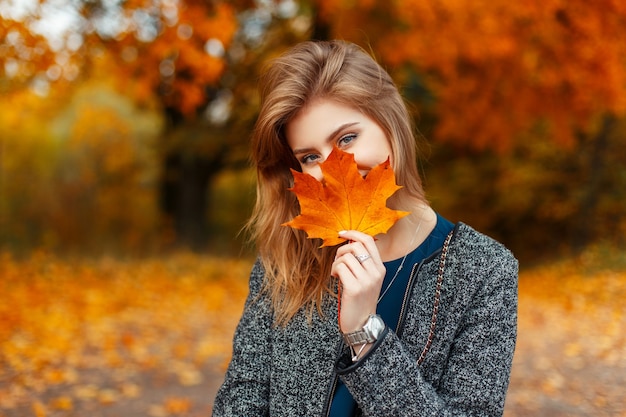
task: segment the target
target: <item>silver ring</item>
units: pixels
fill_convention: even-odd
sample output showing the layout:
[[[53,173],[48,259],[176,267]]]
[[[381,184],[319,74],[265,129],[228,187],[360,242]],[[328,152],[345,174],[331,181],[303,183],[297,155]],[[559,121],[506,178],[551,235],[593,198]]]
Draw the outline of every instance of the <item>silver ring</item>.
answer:
[[[354,255],[355,257],[361,265],[365,261],[370,258],[370,255],[368,254],[363,254],[359,255]]]

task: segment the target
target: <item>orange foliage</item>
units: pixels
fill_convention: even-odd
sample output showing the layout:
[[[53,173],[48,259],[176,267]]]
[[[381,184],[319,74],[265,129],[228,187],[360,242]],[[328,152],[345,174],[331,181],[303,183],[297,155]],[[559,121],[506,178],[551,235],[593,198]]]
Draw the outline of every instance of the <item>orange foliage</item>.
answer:
[[[322,182],[316,180],[313,176],[292,170],[294,185],[290,190],[294,192],[298,198],[301,214],[283,225],[306,231],[309,238],[321,238],[323,242],[322,246],[335,246],[347,240],[338,236],[338,232],[344,230],[357,230],[373,236],[386,232],[397,220],[410,213],[389,209],[386,205],[387,199],[402,187],[396,185],[394,175],[388,160],[370,170],[365,179],[360,173],[353,155],[335,148],[320,166],[324,177]]]
[[[2,244],[16,248],[32,245],[49,249],[62,247],[86,250],[90,248],[121,244],[125,250],[144,248],[159,240],[157,228],[159,220],[156,194],[157,162],[154,157],[154,138],[160,127],[160,120],[147,110],[133,107],[131,103],[109,89],[110,85],[102,80],[97,83],[84,83],[77,87],[71,101],[60,109],[59,104],[64,98],[52,93],[49,100],[42,100],[27,90],[8,94],[0,105],[0,155],[0,238]]]
[[[230,353],[233,330],[243,307],[251,261],[219,259],[187,254],[178,254],[156,259],[122,261],[104,258],[99,260],[62,259],[37,252],[22,261],[5,254],[0,256],[0,323],[0,413],[5,416],[85,415],[94,408],[117,407],[118,415],[131,415],[142,409],[142,415],[198,415],[202,403],[207,404],[220,382]],[[623,389],[626,372],[626,313],[622,307],[626,294],[626,273],[623,267],[615,270],[593,268],[606,263],[606,254],[590,250],[577,259],[521,271],[519,292],[519,333],[505,415],[509,417],[533,415],[568,415],[567,410],[578,410],[580,414],[599,416],[622,416],[626,411]],[[160,390],[156,399],[148,394],[155,389]]]
[[[577,259],[532,269],[521,274],[519,290],[519,329],[510,390],[507,400],[507,408],[510,416],[541,415],[571,415],[565,410],[577,410],[577,414],[599,416],[626,416],[626,398],[623,394],[626,372],[626,312],[622,303],[626,296],[626,273],[621,269],[617,271],[606,268],[607,254],[589,249],[584,255]],[[603,265],[599,271],[596,265]]]
[[[0,256],[0,291],[3,295],[0,303],[0,414],[14,410],[20,415],[48,415],[49,411],[68,412],[74,409],[84,409],[85,403],[109,405],[142,398],[142,375],[150,373],[181,387],[194,387],[206,382],[202,371],[209,364],[221,374],[230,355],[232,331],[242,309],[247,289],[246,280],[250,267],[250,261],[215,259],[185,254],[174,255],[164,260],[122,261],[103,259],[97,261],[65,260],[39,253],[26,260],[17,260],[6,254]],[[193,407],[192,400],[174,394],[151,406],[156,410],[167,411],[166,415],[184,415]]]
[[[116,74],[126,91],[143,101],[159,95],[164,106],[174,109],[186,116],[191,116],[207,102],[206,87],[216,84],[226,68],[225,52],[232,42],[238,26],[236,7],[227,2],[208,2],[201,0],[186,0],[178,2],[159,2],[154,6],[142,1],[127,1],[111,7],[119,7],[117,15],[119,33],[102,34],[97,31],[103,17],[97,5],[79,2],[71,6],[86,19],[84,27],[70,28],[73,32],[65,37],[75,36],[83,40],[79,48],[64,48],[55,52],[42,36],[35,34],[31,26],[33,22],[50,25],[42,11],[48,4],[48,0],[42,0],[37,6],[33,6],[21,21],[16,21],[0,16],[0,76],[6,80],[0,87],[11,86],[21,86],[39,76],[44,84],[61,79],[74,80],[80,72],[87,73],[103,63],[102,56],[115,56],[114,65],[106,65],[112,74]],[[138,16],[144,16],[150,23],[138,21]]]
[[[236,12],[232,6],[224,3],[213,4],[202,1],[183,1],[177,10],[178,18],[173,24],[164,23],[162,32],[153,41],[145,43],[139,42],[131,34],[127,34],[119,41],[107,45],[110,51],[121,56],[124,64],[120,70],[132,76],[120,78],[128,83],[127,87],[132,91],[136,91],[137,97],[147,97],[146,92],[160,93],[164,105],[176,109],[186,116],[193,116],[196,110],[207,101],[206,92],[207,86],[216,84],[226,68],[224,57],[219,48],[226,50],[232,41],[237,28]],[[207,49],[208,42],[213,42],[218,48],[215,53]],[[125,10],[129,15],[133,13],[133,7],[126,5]],[[167,10],[163,10],[164,16],[168,15]],[[164,3],[163,8],[171,7]]]
[[[49,48],[46,39],[42,36],[34,33],[27,29],[22,23],[4,19],[0,15],[0,92],[7,90],[8,83],[4,80],[10,80],[16,85],[21,87],[38,75],[44,74],[46,69],[54,64],[54,54]]]
[[[536,0],[523,2],[497,1],[441,1],[403,0],[372,5],[372,1],[341,1],[317,0],[321,16],[333,29],[333,36],[352,40],[365,45],[380,54],[382,59],[396,69],[396,79],[402,79],[405,63],[422,72],[423,81],[436,98],[436,111],[438,122],[435,133],[438,138],[479,148],[509,149],[518,132],[525,131],[540,119],[550,122],[552,138],[560,144],[572,145],[575,128],[587,132],[596,115],[607,112],[622,116],[626,114],[626,4],[615,0],[587,1]]]

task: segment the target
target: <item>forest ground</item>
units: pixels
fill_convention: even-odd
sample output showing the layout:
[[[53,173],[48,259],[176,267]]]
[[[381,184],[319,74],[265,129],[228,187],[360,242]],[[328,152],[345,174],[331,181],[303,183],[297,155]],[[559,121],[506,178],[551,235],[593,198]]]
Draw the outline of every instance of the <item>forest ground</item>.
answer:
[[[215,259],[182,253],[163,259],[121,261],[113,259],[89,260],[66,260],[42,253],[19,261],[4,253],[0,262],[0,321],[0,417],[50,417],[54,416],[129,417],[208,416],[230,354],[230,342],[247,290],[245,280],[251,261]],[[519,333],[504,417],[626,416],[626,314],[622,305],[626,295],[626,269],[621,262],[604,262],[605,255],[599,251],[590,251],[577,258],[523,270],[520,276]]]

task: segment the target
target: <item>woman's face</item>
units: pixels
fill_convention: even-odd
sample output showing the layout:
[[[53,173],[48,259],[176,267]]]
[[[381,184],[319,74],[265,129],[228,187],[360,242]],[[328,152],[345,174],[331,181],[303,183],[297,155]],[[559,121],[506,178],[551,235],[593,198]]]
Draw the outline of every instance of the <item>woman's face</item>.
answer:
[[[287,124],[285,130],[287,141],[295,157],[299,162],[303,172],[313,176],[321,182],[322,174],[319,164],[325,160],[334,147],[353,154],[361,175],[365,176],[372,168],[391,157],[391,148],[387,136],[377,123],[356,109],[328,99],[317,99],[308,104]]]

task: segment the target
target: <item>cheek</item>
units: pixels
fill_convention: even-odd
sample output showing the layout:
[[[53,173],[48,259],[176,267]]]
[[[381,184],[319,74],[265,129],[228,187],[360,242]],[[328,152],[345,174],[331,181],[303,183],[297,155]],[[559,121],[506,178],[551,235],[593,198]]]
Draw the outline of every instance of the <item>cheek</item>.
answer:
[[[385,134],[380,130],[376,128],[376,132],[372,134],[367,142],[363,143],[363,149],[359,149],[363,152],[363,159],[366,160],[373,165],[377,165],[387,160],[391,154],[391,145],[389,140]]]
[[[355,153],[355,160],[359,169],[364,169],[368,170],[386,161],[390,157],[390,153],[387,149],[376,151],[373,149],[369,149],[362,152]]]
[[[361,175],[364,177],[368,174],[370,170],[385,160],[380,161],[378,158],[370,157],[365,158],[355,158],[356,164],[357,162],[357,167]]]
[[[323,178],[322,172],[320,166],[318,165],[313,166],[315,167],[302,167],[302,172],[309,175],[313,176],[316,180],[321,182]]]

